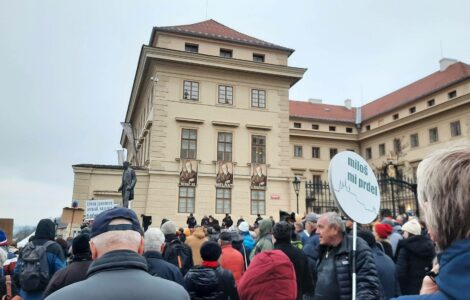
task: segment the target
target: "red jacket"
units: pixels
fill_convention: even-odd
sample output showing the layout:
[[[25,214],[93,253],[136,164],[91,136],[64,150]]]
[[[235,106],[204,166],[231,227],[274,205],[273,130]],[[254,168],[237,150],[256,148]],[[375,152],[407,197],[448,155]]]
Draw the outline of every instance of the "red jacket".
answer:
[[[239,281],[238,290],[240,300],[269,300],[273,299],[294,300],[297,298],[297,291],[295,270],[289,258],[280,250],[263,251],[256,255],[251,262],[249,267]]]
[[[232,247],[232,245],[228,244],[222,246],[222,252],[221,256],[220,263],[223,269],[226,269],[232,272],[233,276],[234,276],[235,282],[238,285],[239,280],[244,272],[244,260],[240,252]]]

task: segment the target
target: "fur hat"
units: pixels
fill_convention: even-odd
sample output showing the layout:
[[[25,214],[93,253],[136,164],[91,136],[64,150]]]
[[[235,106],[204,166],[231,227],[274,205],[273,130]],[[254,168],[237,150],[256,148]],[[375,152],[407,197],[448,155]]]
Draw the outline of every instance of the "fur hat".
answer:
[[[273,234],[274,238],[278,241],[290,241],[292,229],[292,226],[288,223],[284,221],[283,221],[276,223],[273,229]]]
[[[404,224],[402,228],[402,230],[411,234],[416,235],[420,235],[422,230],[418,220],[414,219],[412,219]]]
[[[205,261],[217,261],[219,258],[221,254],[221,248],[218,243],[217,243],[213,241],[208,241],[204,242],[200,250],[201,258]]]
[[[161,227],[161,231],[162,231],[164,235],[175,234],[176,234],[176,226],[174,222],[172,221],[166,221]]]

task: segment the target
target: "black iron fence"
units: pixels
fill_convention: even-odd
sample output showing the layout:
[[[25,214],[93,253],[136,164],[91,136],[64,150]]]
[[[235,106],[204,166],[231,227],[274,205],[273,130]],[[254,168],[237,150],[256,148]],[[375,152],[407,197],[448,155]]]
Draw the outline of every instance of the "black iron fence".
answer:
[[[394,178],[386,176],[380,176],[377,178],[380,189],[381,199],[381,211],[385,209],[389,210],[391,214],[395,217],[400,214],[405,214],[405,213],[417,215],[419,217],[420,214],[416,191],[416,184],[414,180],[406,177]],[[314,181],[308,181],[305,183],[306,193],[306,202],[305,204],[308,212],[322,213],[330,211],[339,211],[330,192],[328,182],[316,180]]]

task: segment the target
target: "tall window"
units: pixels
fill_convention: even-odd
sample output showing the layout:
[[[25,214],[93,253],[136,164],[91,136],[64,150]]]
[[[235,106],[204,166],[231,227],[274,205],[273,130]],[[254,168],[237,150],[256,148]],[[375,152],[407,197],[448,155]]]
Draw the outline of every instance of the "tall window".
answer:
[[[233,51],[229,49],[220,49],[220,57],[228,58],[232,58]]]
[[[321,184],[321,175],[313,175],[312,178],[313,183],[320,184]]]
[[[253,61],[256,62],[264,62],[265,60],[265,55],[261,54],[253,54]]]
[[[182,129],[181,144],[181,152],[180,154],[181,158],[191,159],[195,159],[196,158],[197,150],[197,130],[195,129]]]
[[[365,149],[366,151],[366,159],[371,159],[372,157],[372,150],[370,147]]]
[[[265,213],[265,191],[263,190],[251,190],[251,213],[252,215],[259,214],[264,215]]]
[[[266,107],[265,92],[264,90],[252,89],[251,100],[251,106],[253,107],[264,108]]]
[[[312,158],[320,158],[320,147],[312,147]]]
[[[439,138],[438,135],[438,128],[437,127],[429,129],[429,137],[430,143],[437,142]]]
[[[338,149],[336,148],[330,148],[330,159],[331,159],[338,153]]]
[[[179,195],[178,212],[181,213],[194,213],[195,201],[195,188],[193,187],[179,187]]]
[[[230,104],[230,106],[233,102],[233,87],[231,86],[226,86],[220,85],[219,88],[218,103],[223,104]]]
[[[190,81],[184,81],[183,96],[184,99],[189,100],[198,100],[199,88],[199,84],[198,82]]]
[[[400,154],[402,150],[401,139],[399,138],[395,138],[393,141],[393,147],[395,154]]]
[[[198,53],[198,46],[199,45],[195,44],[186,43],[185,46],[185,51],[187,52]]]
[[[261,136],[253,135],[252,138],[252,153],[251,157],[252,163],[262,163],[262,164],[266,163],[266,138],[265,136]]]
[[[413,134],[411,134],[410,137],[410,148],[414,148],[419,146],[419,137],[417,133]]]
[[[456,122],[451,122],[450,124],[451,132],[451,136],[453,137],[462,135],[461,134],[461,132],[460,121],[454,121]]]
[[[385,144],[379,144],[379,154],[380,156],[384,156],[385,154],[385,150],[386,152],[385,148]]]
[[[217,188],[216,191],[216,213],[218,214],[231,213],[231,189],[227,188]]]
[[[294,147],[294,157],[302,157],[302,146],[296,145]]]
[[[232,161],[232,133],[219,132],[218,134],[217,151],[217,160],[224,161]]]

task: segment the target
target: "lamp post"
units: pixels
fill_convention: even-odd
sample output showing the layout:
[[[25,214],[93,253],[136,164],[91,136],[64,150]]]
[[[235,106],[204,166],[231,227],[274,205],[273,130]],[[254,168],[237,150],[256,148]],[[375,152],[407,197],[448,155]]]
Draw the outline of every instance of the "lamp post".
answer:
[[[301,182],[298,176],[295,176],[293,181],[292,182],[294,190],[296,194],[297,204],[297,214],[299,214],[299,198],[300,184]]]

